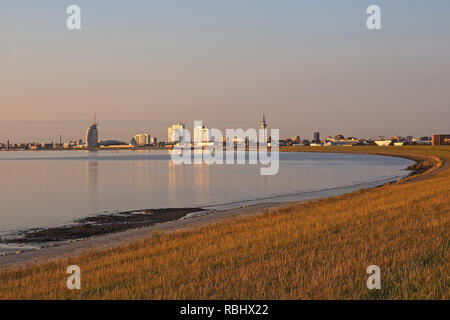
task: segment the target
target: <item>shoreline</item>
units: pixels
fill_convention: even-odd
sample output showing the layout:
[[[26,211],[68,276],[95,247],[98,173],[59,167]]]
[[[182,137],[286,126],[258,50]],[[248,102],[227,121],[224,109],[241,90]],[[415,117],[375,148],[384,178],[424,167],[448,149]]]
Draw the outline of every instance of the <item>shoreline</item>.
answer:
[[[62,246],[70,243],[127,231],[133,229],[147,228],[178,220],[195,219],[201,216],[219,214],[229,211],[264,206],[269,208],[279,204],[294,204],[317,199],[321,199],[337,195],[343,195],[358,190],[376,188],[403,180],[416,173],[407,167],[410,173],[402,177],[392,177],[380,180],[324,189],[282,194],[278,195],[206,206],[202,207],[137,209],[111,213],[103,213],[85,217],[61,225],[38,227],[22,229],[8,235],[0,236],[0,257],[25,253],[29,251],[58,246]]]
[[[149,226],[174,220],[180,219],[189,215],[203,213],[205,209],[193,207],[194,208],[173,208],[143,209],[129,210],[121,212],[99,214],[78,219],[72,222],[58,226],[25,229],[18,232],[16,236],[0,237],[0,244],[9,245],[30,245],[35,244],[41,247],[44,247],[49,244],[62,244],[66,241],[80,240],[95,236],[101,236],[106,234],[124,231],[130,229]]]
[[[216,210],[208,210],[201,212],[193,217],[186,216],[178,219],[136,228],[128,229],[122,231],[72,240],[47,246],[42,248],[38,247],[33,250],[10,254],[0,257],[0,270],[8,269],[16,267],[21,267],[35,263],[44,262],[81,255],[85,251],[93,250],[112,249],[131,242],[144,239],[150,236],[155,232],[165,232],[170,233],[190,229],[194,229],[224,220],[258,215],[268,211],[275,210],[296,205],[303,202],[324,199],[329,197],[321,197],[313,199],[298,201],[264,203],[249,205],[231,209],[218,211]],[[395,183],[403,183],[434,172],[443,166],[444,161],[434,156],[406,155],[398,154],[378,153],[352,152],[354,153],[401,157],[415,161],[414,165],[410,166],[413,171],[408,175],[400,179],[369,188],[361,188],[369,190]],[[317,151],[305,150],[302,152],[323,152]],[[328,150],[329,153],[335,153]],[[291,150],[298,152],[299,150]],[[345,194],[354,192],[352,191]]]
[[[66,242],[60,245],[56,245],[46,247],[8,255],[0,257],[0,270],[10,269],[16,267],[24,267],[36,263],[52,261],[62,258],[66,258],[79,255],[86,251],[110,249],[139,240],[143,240],[153,234],[162,232],[166,233],[177,232],[197,228],[224,220],[240,217],[248,217],[261,214],[266,211],[279,209],[297,204],[295,202],[290,202],[286,203],[272,203],[252,205],[234,209],[219,211],[210,211],[206,214],[190,218],[180,219],[174,220],[145,227],[130,229],[120,232],[111,233],[100,236],[95,236]]]

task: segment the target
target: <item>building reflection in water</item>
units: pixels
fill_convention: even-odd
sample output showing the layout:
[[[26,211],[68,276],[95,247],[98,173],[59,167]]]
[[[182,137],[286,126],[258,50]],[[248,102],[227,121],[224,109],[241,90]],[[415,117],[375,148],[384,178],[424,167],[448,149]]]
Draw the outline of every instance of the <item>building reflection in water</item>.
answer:
[[[194,169],[194,191],[193,189],[195,199],[195,203],[200,204],[208,203],[211,198],[211,166],[203,163],[204,164],[197,164],[193,165]]]
[[[171,207],[188,206],[195,206],[209,202],[211,194],[211,166],[206,164],[187,165],[183,164],[175,164],[169,160],[168,163],[168,200]]]
[[[88,209],[93,213],[97,213],[99,210],[99,163],[95,160],[88,160],[85,164],[86,168],[86,172],[87,178],[86,176],[87,186],[87,193]]]
[[[168,200],[169,206],[174,207],[178,207],[181,203],[185,203],[185,180],[186,182],[185,175],[185,164],[176,164],[169,160],[168,163]]]
[[[155,188],[155,192],[160,186],[160,181],[157,180],[157,174],[155,170],[156,164],[150,160],[146,160],[144,161],[140,161],[135,163],[132,170],[130,174],[136,188],[136,190],[132,197],[136,202],[136,205],[145,206],[148,202],[152,195],[152,188]]]

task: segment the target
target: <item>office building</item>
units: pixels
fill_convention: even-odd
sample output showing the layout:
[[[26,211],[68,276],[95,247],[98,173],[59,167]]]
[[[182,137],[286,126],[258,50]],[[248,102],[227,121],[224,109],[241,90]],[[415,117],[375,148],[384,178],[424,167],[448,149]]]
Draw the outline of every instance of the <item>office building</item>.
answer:
[[[168,142],[169,144],[173,144],[177,143],[181,141],[184,134],[184,129],[185,131],[186,127],[185,125],[181,123],[177,123],[168,127]]]
[[[320,142],[320,133],[318,132],[314,132],[313,137],[313,142],[318,143]]]
[[[135,146],[145,146],[150,144],[150,138],[151,140],[150,134],[135,134],[132,139],[131,144]]]
[[[433,134],[432,137],[432,145],[443,145],[450,144],[450,134]]]

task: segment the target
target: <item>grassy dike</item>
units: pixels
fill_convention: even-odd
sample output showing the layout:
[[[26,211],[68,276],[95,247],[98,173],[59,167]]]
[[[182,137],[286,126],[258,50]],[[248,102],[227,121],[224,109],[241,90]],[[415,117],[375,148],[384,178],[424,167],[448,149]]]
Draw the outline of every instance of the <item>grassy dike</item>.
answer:
[[[270,210],[258,216],[230,220],[187,231],[166,234],[156,233],[144,240],[114,249],[89,252],[80,256],[32,266],[0,272],[0,299],[265,299],[449,299],[450,185],[450,147],[411,146],[407,147],[305,147],[287,148],[281,151],[352,152],[397,155],[421,160],[436,167],[427,172],[419,165],[417,175],[404,181],[376,188],[360,190],[349,194],[305,202],[279,210]],[[382,290],[369,291],[366,286],[366,268],[373,264],[381,266]],[[73,264],[81,267],[82,289],[70,291],[66,287],[66,267]]]

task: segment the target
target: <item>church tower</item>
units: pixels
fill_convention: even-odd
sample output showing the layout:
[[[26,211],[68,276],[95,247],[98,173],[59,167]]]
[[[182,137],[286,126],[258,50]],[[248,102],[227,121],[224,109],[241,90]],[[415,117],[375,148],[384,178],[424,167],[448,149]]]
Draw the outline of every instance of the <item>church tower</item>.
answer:
[[[263,119],[260,126],[261,129],[265,131],[262,132],[264,132],[262,141],[259,142],[262,142],[266,143],[268,142],[267,129],[267,124],[265,118],[265,113],[263,113]]]
[[[267,125],[265,119],[265,113],[263,113],[263,119],[261,123],[261,129],[267,129]]]

